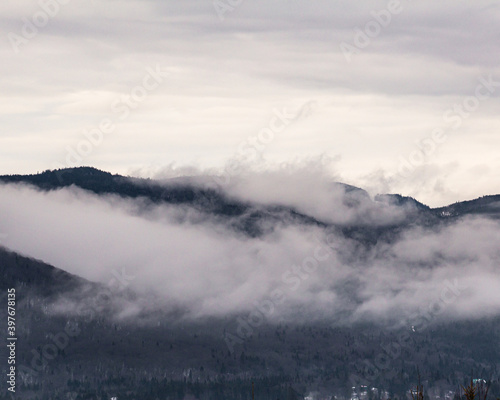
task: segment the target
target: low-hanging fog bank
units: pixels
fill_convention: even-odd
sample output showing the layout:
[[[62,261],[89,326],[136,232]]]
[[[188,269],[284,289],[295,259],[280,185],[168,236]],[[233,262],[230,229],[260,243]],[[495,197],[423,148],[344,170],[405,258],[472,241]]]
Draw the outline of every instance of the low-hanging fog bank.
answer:
[[[257,207],[271,204],[286,206],[324,222],[327,226],[301,224],[286,220],[272,226],[265,234],[252,237],[236,231],[218,219],[187,206],[160,204],[153,205],[139,199],[124,199],[114,195],[98,196],[74,187],[47,192],[23,185],[0,185],[0,231],[3,245],[17,252],[38,258],[55,266],[93,281],[107,283],[118,273],[128,276],[131,289],[154,296],[162,306],[183,309],[188,319],[206,316],[222,316],[265,308],[270,319],[326,319],[343,323],[368,320],[404,320],[418,313],[430,313],[433,318],[465,318],[498,315],[500,311],[500,277],[498,273],[500,256],[500,225],[498,220],[476,217],[468,217],[433,226],[407,226],[371,244],[343,233],[336,224],[346,227],[351,223],[366,230],[397,224],[414,209],[376,202],[360,191],[346,203],[346,188],[327,181],[324,177],[307,174],[297,177],[272,175],[245,176],[223,188],[229,196],[249,202]],[[141,311],[137,306],[131,313]]]

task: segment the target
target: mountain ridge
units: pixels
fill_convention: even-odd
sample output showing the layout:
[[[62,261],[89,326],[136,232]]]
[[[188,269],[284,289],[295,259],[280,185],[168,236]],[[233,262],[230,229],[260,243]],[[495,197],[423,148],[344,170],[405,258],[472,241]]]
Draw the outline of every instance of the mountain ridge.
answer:
[[[282,322],[270,318],[254,329],[240,322],[251,321],[248,312],[184,319],[182,312],[176,313],[175,304],[155,302],[130,288],[113,292],[105,285],[69,274],[49,264],[0,248],[0,288],[15,287],[18,295],[19,333],[18,359],[21,366],[34,370],[34,375],[21,375],[25,399],[33,399],[42,391],[47,399],[64,399],[68,390],[79,394],[78,399],[119,397],[125,399],[190,398],[183,395],[200,392],[195,398],[224,400],[245,397],[226,392],[233,385],[238,389],[255,381],[259,385],[277,388],[260,399],[286,398],[279,386],[295,385],[303,391],[323,387],[326,393],[337,389],[340,397],[350,399],[351,387],[366,384],[404,396],[410,386],[410,378],[418,369],[429,385],[448,390],[474,370],[482,377],[494,377],[496,384],[491,393],[500,393],[497,340],[500,324],[498,315],[470,320],[441,320],[429,314],[429,321],[416,326],[411,318],[396,326],[372,319],[337,324],[342,312],[353,312],[363,299],[358,294],[364,288],[352,271],[362,275],[373,254],[381,254],[379,261],[390,261],[395,252],[387,252],[387,245],[398,241],[398,232],[408,232],[417,224],[434,228],[435,224],[452,225],[456,218],[469,215],[496,216],[497,196],[488,196],[434,210],[412,198],[399,195],[382,195],[377,198],[375,212],[390,207],[403,211],[406,219],[393,226],[337,226],[320,221],[286,206],[268,206],[232,199],[214,189],[164,184],[116,175],[90,168],[66,170],[61,176],[62,184],[54,171],[29,176],[21,175],[0,178],[2,182],[33,184],[41,190],[55,190],[72,185],[97,194],[114,194],[130,198],[146,197],[154,202],[176,205],[191,205],[201,211],[216,214],[220,207],[233,207],[218,215],[222,219],[241,224],[240,229],[251,236],[265,233],[258,221],[279,222],[283,218],[324,227],[325,236],[332,232],[352,239],[351,246],[339,246],[335,251],[336,259],[352,272],[344,279],[332,280],[327,293],[334,293],[340,303],[344,297],[348,307],[324,319],[293,319]],[[348,187],[339,202],[349,210],[368,204],[366,192],[359,188]],[[78,326],[80,334],[69,337],[54,353],[46,352],[69,326]],[[421,271],[434,269],[433,259],[425,265],[408,260],[409,279]],[[390,296],[393,288],[381,278],[381,292]],[[383,357],[398,367],[379,368],[377,362]],[[410,238],[409,247],[399,248],[403,253],[418,247]],[[245,325],[251,330],[250,335],[236,336]],[[437,253],[435,259],[439,263],[443,256],[454,262],[450,255]],[[215,382],[225,387],[213,397]],[[377,365],[375,378],[365,366]],[[294,313],[306,313],[308,309],[295,306]],[[441,229],[423,229],[426,236]],[[123,310],[139,310],[131,314],[122,314]],[[407,343],[398,341],[403,336],[409,339]],[[358,259],[349,255],[360,252]],[[332,274],[337,265],[331,262]],[[5,309],[0,311],[0,316],[5,317]],[[421,302],[427,306],[428,298]]]
[[[53,190],[73,185],[97,194],[113,193],[132,198],[143,196],[148,198],[154,202],[164,202],[174,204],[196,202],[196,197],[200,196],[208,200],[216,201],[212,211],[227,215],[240,215],[248,209],[250,203],[240,200],[236,201],[210,185],[205,185],[182,181],[177,178],[162,180],[147,178],[139,178],[114,174],[92,167],[87,166],[54,170],[47,170],[41,173],[24,175],[19,174],[9,175],[0,175],[0,182],[9,183],[24,183],[31,184],[42,190]],[[456,216],[471,213],[475,213],[474,206],[485,208],[498,201],[500,210],[500,194],[484,196],[439,207],[431,207],[412,197],[393,193],[388,194],[377,194],[373,200],[399,206],[411,204],[422,210],[430,211],[437,216]],[[343,187],[346,193],[359,192],[367,193],[361,188],[352,185],[339,182],[334,183]]]

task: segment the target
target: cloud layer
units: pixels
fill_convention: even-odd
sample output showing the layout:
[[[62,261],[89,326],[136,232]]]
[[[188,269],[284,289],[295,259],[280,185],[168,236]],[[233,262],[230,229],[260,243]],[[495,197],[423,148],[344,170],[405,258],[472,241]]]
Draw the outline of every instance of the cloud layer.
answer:
[[[120,270],[132,277],[131,288],[156,300],[166,310],[181,310],[188,319],[206,316],[224,316],[251,312],[267,305],[269,319],[319,319],[340,323],[371,320],[409,321],[412,315],[431,315],[436,318],[466,318],[495,315],[500,312],[500,279],[498,275],[500,231],[499,221],[477,218],[468,218],[428,228],[416,226],[396,232],[375,230],[396,223],[409,209],[400,210],[370,201],[374,210],[367,214],[366,203],[360,202],[345,208],[345,195],[319,177],[315,182],[259,175],[242,178],[231,186],[232,193],[257,205],[274,204],[290,206],[337,223],[341,209],[345,223],[363,221],[361,230],[346,236],[341,229],[298,225],[288,221],[276,225],[270,233],[254,238],[238,233],[219,220],[190,209],[163,205],[146,208],[141,200],[127,200],[111,196],[99,197],[75,188],[44,193],[25,186],[0,185],[0,230],[3,234],[2,244],[18,252],[32,256],[90,280],[108,283]],[[376,244],[365,241],[363,233],[372,230],[381,234]],[[365,215],[378,215],[370,219]]]

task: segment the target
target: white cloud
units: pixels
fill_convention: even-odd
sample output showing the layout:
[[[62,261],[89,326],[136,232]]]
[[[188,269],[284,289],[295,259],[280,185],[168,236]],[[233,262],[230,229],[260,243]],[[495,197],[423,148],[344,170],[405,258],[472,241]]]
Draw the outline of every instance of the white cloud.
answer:
[[[252,311],[256,304],[270,298],[275,289],[283,291],[284,301],[272,317],[299,318],[326,318],[342,323],[360,319],[400,319],[441,302],[441,298],[451,299],[442,312],[442,317],[455,318],[496,315],[500,312],[498,267],[500,230],[498,221],[478,218],[466,219],[432,228],[411,228],[387,241],[378,234],[377,244],[344,236],[340,231],[287,223],[275,224],[273,232],[260,237],[252,238],[236,232],[222,221],[187,208],[162,205],[145,208],[143,202],[108,196],[101,198],[73,188],[46,193],[22,186],[2,185],[0,189],[0,229],[5,235],[2,244],[14,250],[43,260],[65,270],[91,280],[109,282],[113,271],[124,271],[136,277],[131,283],[132,288],[153,297],[166,308],[181,308],[189,318],[209,315],[218,316]],[[355,238],[387,221],[398,221],[402,211],[376,204],[370,207],[363,201],[346,208],[342,196],[311,171],[298,176],[295,189],[290,176],[278,181],[278,172],[257,175],[258,179],[247,174],[238,196],[259,205],[276,203],[292,205],[304,212],[310,209],[326,219],[336,220],[340,209],[351,222],[364,222]],[[457,286],[458,294],[451,296],[447,287],[451,284]],[[143,305],[139,303],[130,307],[130,312]]]

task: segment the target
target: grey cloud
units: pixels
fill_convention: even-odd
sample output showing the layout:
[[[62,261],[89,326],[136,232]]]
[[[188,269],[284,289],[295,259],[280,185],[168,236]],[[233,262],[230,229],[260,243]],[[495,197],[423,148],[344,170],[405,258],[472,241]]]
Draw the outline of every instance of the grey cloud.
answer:
[[[366,320],[406,321],[410,315],[437,305],[444,308],[436,318],[456,319],[495,315],[500,312],[498,265],[499,258],[500,226],[498,221],[479,218],[470,218],[432,227],[411,227],[382,236],[372,243],[345,234],[339,229],[299,225],[285,220],[264,236],[252,237],[237,234],[223,223],[191,209],[168,206],[148,206],[144,203],[112,197],[98,197],[76,189],[67,189],[46,193],[22,186],[2,185],[0,200],[1,230],[7,235],[3,243],[9,248],[41,259],[65,270],[95,281],[108,282],[114,270],[124,269],[135,278],[129,287],[141,294],[141,300],[123,303],[118,309],[120,319],[135,315],[145,309],[158,306],[171,311],[180,310],[187,319],[251,312],[258,303],[271,299],[276,290],[282,291],[283,304],[277,304],[271,319],[323,319],[342,324]],[[338,221],[338,212],[346,214],[343,223],[363,222],[360,233],[367,229],[378,229],[381,223],[398,223],[400,215],[411,211],[392,207],[374,208],[370,218],[366,217],[366,203],[356,202],[346,209],[342,192],[330,185],[321,184],[322,177],[308,185],[315,173],[296,175],[296,188],[283,172],[281,181],[270,173],[242,178],[238,195],[256,205],[275,204],[291,205],[303,212],[309,210],[318,217]],[[69,311],[77,306],[69,300],[60,302],[54,310]],[[450,285],[459,287],[450,295]],[[230,189],[236,194],[237,184]]]

